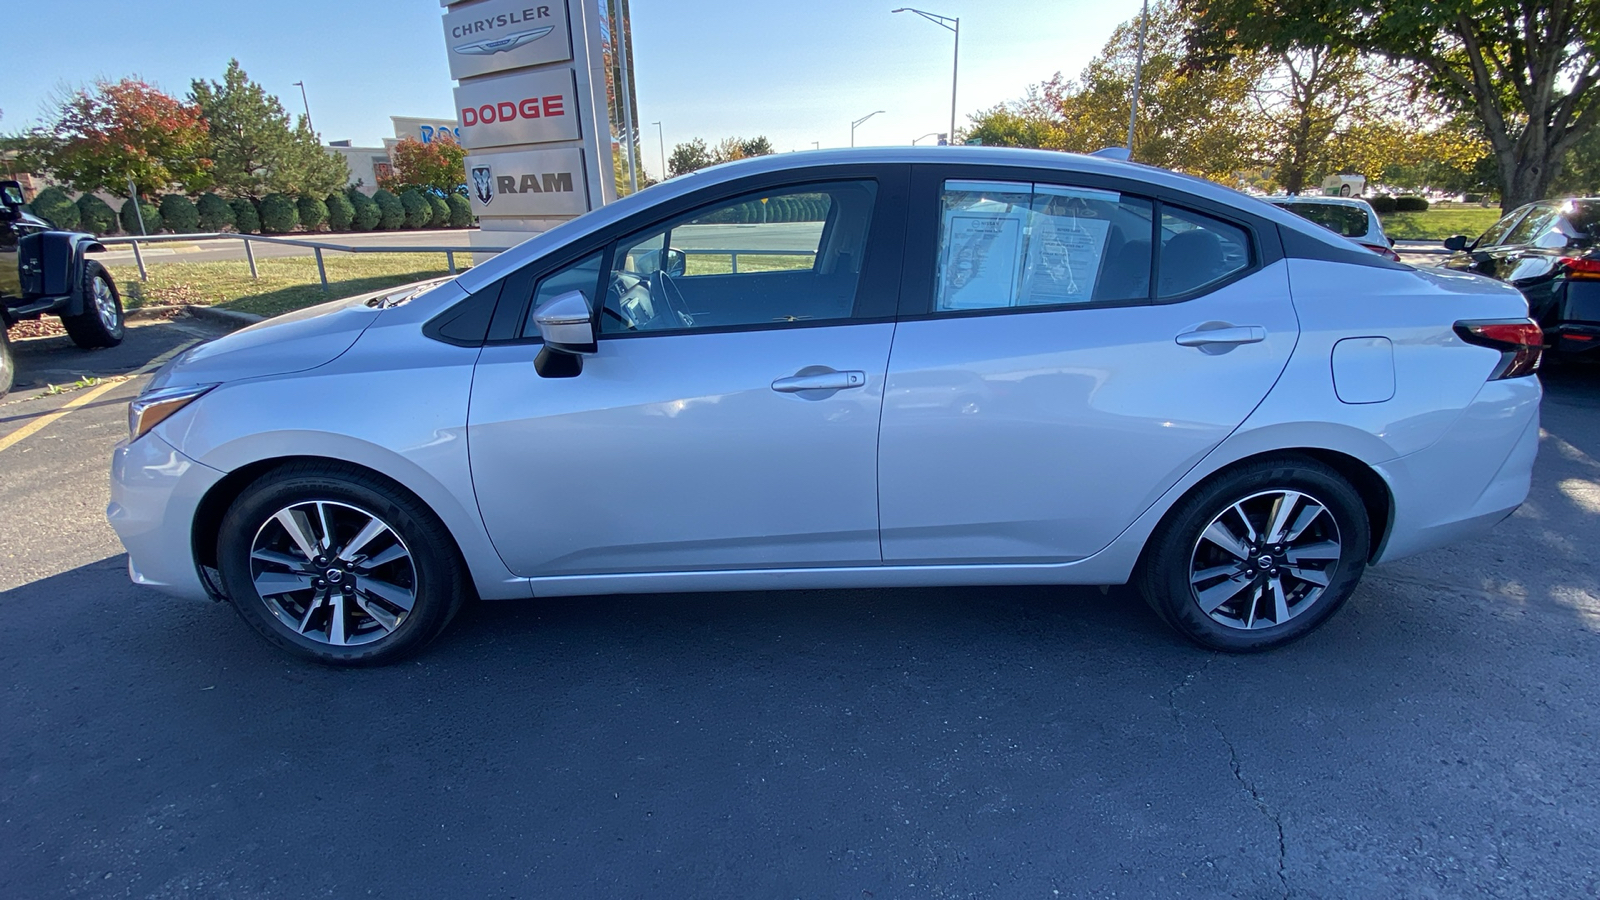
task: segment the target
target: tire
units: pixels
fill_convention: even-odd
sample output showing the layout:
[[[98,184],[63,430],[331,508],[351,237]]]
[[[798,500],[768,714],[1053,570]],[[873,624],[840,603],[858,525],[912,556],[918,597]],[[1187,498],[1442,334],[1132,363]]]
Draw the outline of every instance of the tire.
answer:
[[[15,369],[15,363],[6,328],[3,322],[0,322],[0,399],[8,394],[14,383]]]
[[[1136,580],[1145,599],[1167,623],[1190,640],[1209,649],[1231,652],[1255,652],[1282,646],[1310,633],[1336,612],[1354,590],[1364,572],[1370,541],[1370,527],[1361,496],[1337,471],[1315,460],[1293,456],[1259,460],[1226,472],[1203,484],[1173,508],[1152,537]],[[1282,523],[1273,521],[1282,510]]]
[[[333,666],[381,665],[416,652],[443,631],[471,589],[455,543],[445,526],[421,501],[386,480],[365,471],[337,464],[295,463],[271,471],[246,488],[223,517],[218,540],[219,569],[228,594],[240,616],[271,643],[298,657]],[[334,537],[330,549],[322,539],[330,527]],[[340,562],[341,547],[352,562]],[[300,529],[299,541],[288,525]]]
[[[114,347],[122,342],[125,332],[124,313],[119,294],[114,281],[100,264],[92,261],[85,261],[83,268],[83,292],[86,307],[79,315],[63,316],[61,320],[70,338],[80,348],[93,349]]]

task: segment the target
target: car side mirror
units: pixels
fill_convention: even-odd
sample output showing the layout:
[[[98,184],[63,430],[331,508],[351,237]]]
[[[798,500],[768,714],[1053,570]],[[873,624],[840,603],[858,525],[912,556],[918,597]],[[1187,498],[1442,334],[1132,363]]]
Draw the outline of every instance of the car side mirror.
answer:
[[[686,272],[686,253],[682,250],[674,248],[669,248],[664,251],[663,269],[664,274],[670,277],[682,277]]]
[[[1444,240],[1443,244],[1446,249],[1454,252],[1458,252],[1466,249],[1470,239],[1464,235],[1453,235]]]
[[[588,302],[581,291],[568,291],[537,307],[533,313],[533,321],[545,343],[550,349],[569,354],[590,354],[597,351],[591,312]]]
[[[20,183],[13,180],[0,181],[0,201],[3,201],[4,206],[14,210],[24,205],[24,196]]]

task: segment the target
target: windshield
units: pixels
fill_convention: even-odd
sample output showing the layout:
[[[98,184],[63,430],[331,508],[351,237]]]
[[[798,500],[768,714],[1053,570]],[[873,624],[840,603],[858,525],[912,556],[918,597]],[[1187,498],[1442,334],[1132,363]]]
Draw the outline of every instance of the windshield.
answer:
[[[1307,219],[1346,237],[1361,237],[1367,235],[1369,228],[1369,217],[1366,211],[1358,207],[1339,204],[1300,202],[1286,202],[1279,205]]]

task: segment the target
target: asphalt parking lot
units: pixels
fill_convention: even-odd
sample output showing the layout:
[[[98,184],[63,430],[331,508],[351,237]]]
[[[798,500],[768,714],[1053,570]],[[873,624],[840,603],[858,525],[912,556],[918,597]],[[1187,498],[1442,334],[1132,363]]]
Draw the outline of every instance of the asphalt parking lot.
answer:
[[[1374,570],[1350,604],[1323,630],[1283,651],[1248,658],[1211,654],[1182,643],[1125,589],[964,589],[647,596],[475,604],[417,661],[375,671],[337,672],[291,662],[263,644],[227,606],[177,602],[129,585],[120,548],[104,520],[108,448],[125,433],[124,404],[143,379],[135,376],[35,427],[84,392],[46,394],[44,384],[133,373],[212,330],[181,320],[133,327],[123,348],[86,355],[55,338],[18,344],[24,386],[0,406],[0,897],[1284,897],[1580,897],[1600,892],[1600,570],[1600,367],[1558,367],[1546,375],[1545,431],[1533,494],[1520,511],[1485,538]]]

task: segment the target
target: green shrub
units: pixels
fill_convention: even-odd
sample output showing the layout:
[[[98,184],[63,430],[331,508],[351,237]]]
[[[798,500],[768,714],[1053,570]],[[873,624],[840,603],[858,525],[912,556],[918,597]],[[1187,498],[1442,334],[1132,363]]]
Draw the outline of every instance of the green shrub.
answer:
[[[196,204],[200,228],[206,232],[218,232],[235,225],[235,213],[228,201],[213,193],[205,193],[200,196]]]
[[[40,191],[29,206],[35,214],[51,222],[55,228],[68,231],[77,229],[80,222],[80,211],[68,193],[60,187],[50,186]],[[16,265],[13,261],[5,265]]]
[[[450,210],[449,223],[450,227],[459,228],[471,227],[473,218],[470,202],[466,196],[458,193],[451,193],[446,201]]]
[[[199,215],[195,204],[184,195],[169,194],[161,198],[158,209],[164,226],[175,234],[184,234],[195,233],[199,228]]]
[[[302,195],[297,199],[296,204],[300,225],[309,231],[314,230],[328,219],[329,209],[323,200],[315,197]]]
[[[1369,201],[1374,210],[1380,214],[1388,214],[1396,211],[1397,207],[1397,199],[1389,195],[1376,195]]]
[[[406,210],[401,200],[391,192],[381,188],[372,195],[372,201],[376,204],[380,214],[377,227],[382,230],[395,230],[404,226],[406,218]]]
[[[430,206],[431,214],[427,227],[438,228],[444,228],[449,226],[451,213],[450,208],[444,197],[431,193],[425,197]]]
[[[299,221],[297,208],[293,200],[281,193],[272,193],[262,198],[260,206],[261,229],[263,234],[280,234],[292,231]]]
[[[1400,196],[1395,199],[1395,212],[1424,212],[1430,207],[1427,199],[1417,196]]]
[[[404,227],[412,229],[425,227],[431,219],[432,209],[425,196],[419,191],[415,189],[408,189],[401,194],[399,198],[404,212]]]
[[[344,231],[349,230],[355,215],[354,207],[346,195],[341,192],[334,192],[328,196],[324,202],[327,212],[327,223],[332,231]]]
[[[235,198],[229,202],[235,217],[235,227],[237,232],[243,234],[256,233],[260,231],[261,225],[260,216],[254,201],[249,198]]]
[[[79,228],[100,235],[110,234],[116,231],[117,217],[111,207],[98,197],[92,194],[84,194],[78,198],[76,204],[79,214]]]
[[[119,215],[123,231],[130,235],[141,235],[140,217],[142,213],[144,234],[154,234],[160,231],[163,224],[157,206],[140,200],[136,208],[134,199],[128,199],[122,204]]]
[[[352,204],[354,216],[352,222],[352,230],[363,231],[369,231],[378,227],[382,217],[382,211],[372,197],[365,194],[354,188],[350,188],[345,194]]]

